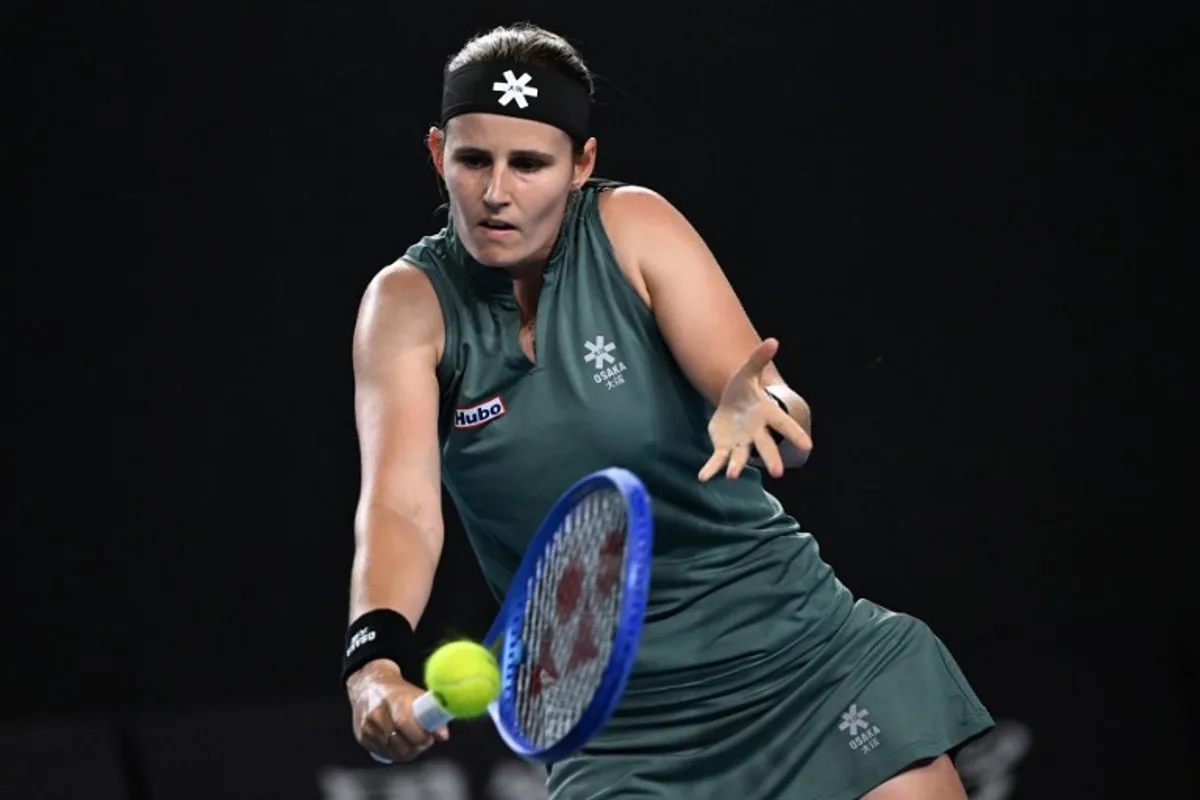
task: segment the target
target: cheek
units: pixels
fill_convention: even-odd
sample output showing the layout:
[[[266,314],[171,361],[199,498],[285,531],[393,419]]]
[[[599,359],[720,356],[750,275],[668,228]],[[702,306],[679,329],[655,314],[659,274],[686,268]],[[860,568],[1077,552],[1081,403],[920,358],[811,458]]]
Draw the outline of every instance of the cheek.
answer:
[[[544,188],[538,192],[531,213],[539,223],[552,224],[557,225],[566,205],[567,195],[567,190],[556,183],[554,186]]]
[[[448,193],[452,199],[457,199],[463,197],[469,190],[469,186],[471,178],[470,173],[460,169],[451,168],[447,168],[444,173],[443,178]]]

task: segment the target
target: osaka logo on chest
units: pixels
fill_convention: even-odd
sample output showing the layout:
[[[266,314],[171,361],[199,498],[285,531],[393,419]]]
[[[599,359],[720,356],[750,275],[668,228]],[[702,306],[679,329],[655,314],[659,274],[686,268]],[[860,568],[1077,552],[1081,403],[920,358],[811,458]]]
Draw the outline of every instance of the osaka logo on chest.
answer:
[[[615,342],[606,342],[604,335],[597,335],[593,341],[585,341],[586,353],[583,360],[594,365],[595,371],[592,377],[595,383],[603,385],[610,390],[625,383],[623,374],[626,370],[626,364],[613,354],[616,348]]]
[[[474,406],[456,409],[454,417],[454,427],[459,429],[480,427],[506,414],[506,408],[502,398],[497,395]]]

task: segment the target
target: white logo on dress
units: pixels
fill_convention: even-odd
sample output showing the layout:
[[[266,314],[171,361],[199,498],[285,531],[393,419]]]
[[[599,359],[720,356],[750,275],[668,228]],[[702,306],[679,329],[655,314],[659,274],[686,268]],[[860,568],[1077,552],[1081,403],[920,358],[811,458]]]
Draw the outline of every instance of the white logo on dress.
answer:
[[[841,714],[841,720],[838,726],[839,730],[846,731],[851,737],[849,744],[850,749],[863,753],[867,753],[879,747],[880,743],[878,737],[881,731],[879,727],[868,721],[869,711],[865,708],[859,709],[857,704],[851,704],[847,710]]]
[[[585,342],[585,348],[589,351],[584,357],[585,362],[595,362],[594,365],[597,371],[601,371],[606,363],[615,363],[615,358],[610,354],[616,347],[615,343],[605,341],[605,337],[599,334],[593,343],[592,341]]]
[[[523,73],[521,77],[517,78],[512,70],[506,70],[504,74],[505,82],[498,81],[493,83],[493,90],[502,94],[498,101],[501,106],[505,106],[510,102],[515,100],[518,106],[523,109],[527,107],[529,103],[526,97],[538,97],[538,88],[528,85],[532,76],[528,73]]]
[[[626,371],[626,365],[612,354],[616,347],[615,343],[606,341],[604,336],[598,335],[594,341],[585,341],[585,347],[588,351],[584,357],[585,362],[593,362],[596,371],[593,375],[594,382],[598,384],[604,384],[606,389],[610,390],[624,383],[624,377],[622,373]]]
[[[839,730],[848,731],[849,735],[853,736],[858,733],[858,728],[861,727],[865,730],[869,725],[864,719],[870,714],[866,708],[859,710],[856,704],[852,704],[847,711],[841,715],[841,722],[839,725]]]

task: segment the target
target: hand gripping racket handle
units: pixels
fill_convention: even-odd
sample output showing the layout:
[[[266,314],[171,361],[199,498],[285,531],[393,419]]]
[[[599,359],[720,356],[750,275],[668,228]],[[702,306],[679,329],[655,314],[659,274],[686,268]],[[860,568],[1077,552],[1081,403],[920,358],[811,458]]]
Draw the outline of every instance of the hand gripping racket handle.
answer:
[[[414,718],[420,727],[427,732],[431,733],[453,720],[454,716],[440,706],[432,693],[426,692],[414,700],[412,708]],[[372,751],[371,756],[378,762],[384,764],[392,764],[391,760]]]

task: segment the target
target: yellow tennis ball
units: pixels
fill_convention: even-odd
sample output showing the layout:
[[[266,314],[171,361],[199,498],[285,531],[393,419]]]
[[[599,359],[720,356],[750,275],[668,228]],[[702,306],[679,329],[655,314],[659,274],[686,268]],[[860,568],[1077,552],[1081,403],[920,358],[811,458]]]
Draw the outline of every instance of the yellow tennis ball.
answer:
[[[488,705],[498,697],[500,689],[500,671],[495,657],[488,649],[473,641],[461,640],[441,645],[425,662],[424,675],[426,688],[446,711],[458,718],[467,719],[480,716],[486,713]]]

